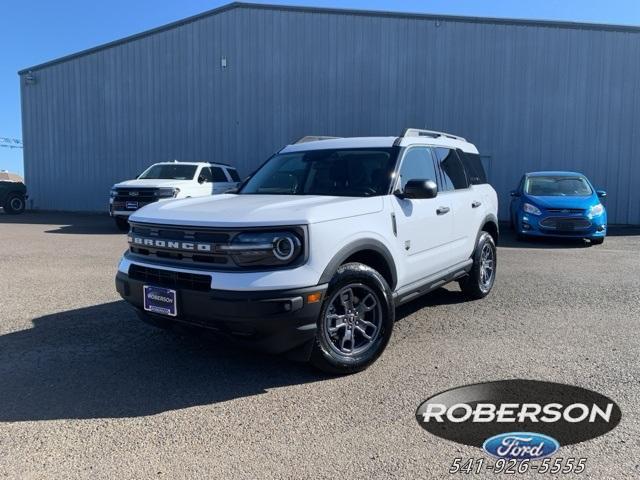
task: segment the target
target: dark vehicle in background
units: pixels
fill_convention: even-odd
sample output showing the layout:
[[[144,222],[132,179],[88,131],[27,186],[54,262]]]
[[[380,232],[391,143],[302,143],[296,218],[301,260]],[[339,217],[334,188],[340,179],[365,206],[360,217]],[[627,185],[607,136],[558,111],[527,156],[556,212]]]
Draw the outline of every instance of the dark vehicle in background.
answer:
[[[519,239],[530,237],[556,237],[589,239],[592,244],[603,244],[607,230],[607,212],[599,199],[606,198],[606,191],[596,190],[588,179],[581,173],[560,171],[527,173],[523,176],[517,189],[510,193],[512,198],[510,207],[511,225]]]
[[[28,198],[25,184],[20,180],[16,180],[17,176],[12,176],[8,173],[7,179],[3,179],[3,176],[0,176],[0,206],[2,206],[5,212],[9,214],[18,214],[23,213],[26,207],[26,199]]]

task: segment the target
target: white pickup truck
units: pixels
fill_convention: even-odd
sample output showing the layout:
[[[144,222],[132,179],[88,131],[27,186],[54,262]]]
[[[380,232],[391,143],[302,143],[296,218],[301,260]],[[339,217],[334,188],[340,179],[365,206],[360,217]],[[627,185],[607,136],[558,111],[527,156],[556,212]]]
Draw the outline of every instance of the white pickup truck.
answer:
[[[151,166],[135,179],[126,181],[113,185],[110,192],[109,212],[114,219],[118,228],[124,231],[129,230],[128,217],[140,208],[150,203],[169,199],[199,197],[222,193],[235,188],[239,185],[240,179],[236,169],[230,165],[219,163],[193,162],[174,162],[157,163]]]

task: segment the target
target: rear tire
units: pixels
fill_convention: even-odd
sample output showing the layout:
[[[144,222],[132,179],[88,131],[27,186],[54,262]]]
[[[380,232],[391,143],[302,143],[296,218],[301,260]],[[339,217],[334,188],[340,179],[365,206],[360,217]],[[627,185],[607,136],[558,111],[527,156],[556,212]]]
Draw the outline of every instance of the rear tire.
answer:
[[[129,230],[129,226],[128,219],[125,217],[114,217],[114,220],[117,228],[121,231],[127,231]]]
[[[26,206],[26,201],[24,195],[17,193],[13,193],[8,196],[3,206],[6,213],[14,215],[24,213]]]
[[[333,374],[349,374],[364,370],[380,356],[386,347],[391,336],[395,319],[395,309],[391,289],[383,277],[375,270],[368,266],[358,263],[348,263],[340,267],[330,282],[318,320],[316,338],[312,351],[310,361],[317,369]]]
[[[594,238],[590,239],[591,245],[602,245],[604,242],[605,238],[603,237],[599,238]]]
[[[464,295],[473,300],[481,299],[489,294],[495,282],[497,267],[497,251],[494,240],[488,232],[483,231],[480,236],[473,256],[473,264],[468,276],[459,282],[460,287]]]

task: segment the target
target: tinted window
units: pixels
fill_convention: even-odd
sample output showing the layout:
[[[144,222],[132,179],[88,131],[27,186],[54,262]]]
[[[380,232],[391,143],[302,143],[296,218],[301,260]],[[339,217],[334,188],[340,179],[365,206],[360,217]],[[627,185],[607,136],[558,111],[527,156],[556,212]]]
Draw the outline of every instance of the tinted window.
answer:
[[[441,170],[443,187],[441,190],[446,191],[456,189],[463,189],[468,187],[467,178],[462,164],[455,150],[453,150],[446,148],[436,147],[434,151]]]
[[[403,190],[407,182],[414,179],[429,179],[437,182],[437,176],[432,156],[429,148],[425,147],[416,147],[408,150],[403,159],[400,173],[401,181],[401,190]]]
[[[279,154],[274,156],[257,171],[247,182],[240,193],[246,194],[322,195],[335,196],[353,196],[362,197],[388,194],[391,177],[397,155],[398,148],[381,148],[379,149],[338,149],[316,150]]]
[[[197,167],[196,165],[166,164],[157,164],[152,166],[140,175],[139,179],[158,179],[181,180],[192,180],[195,174]]]
[[[205,182],[212,182],[213,180],[212,174],[210,168],[208,167],[203,167],[200,173],[199,177],[203,177]]]
[[[466,170],[469,183],[473,185],[484,184],[488,183],[486,173],[481,160],[480,156],[476,154],[459,151],[458,153]]]
[[[233,182],[240,182],[241,180],[238,173],[236,169],[228,168],[227,171]]]
[[[214,183],[215,182],[226,182],[228,181],[223,171],[220,167],[211,167],[212,174]]]

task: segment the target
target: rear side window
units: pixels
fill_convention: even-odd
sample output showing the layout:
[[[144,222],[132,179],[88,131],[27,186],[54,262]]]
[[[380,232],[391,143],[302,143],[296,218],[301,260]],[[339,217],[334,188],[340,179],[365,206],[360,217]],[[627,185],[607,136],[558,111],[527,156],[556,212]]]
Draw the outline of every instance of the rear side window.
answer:
[[[442,179],[442,191],[447,191],[468,188],[468,180],[462,163],[455,150],[439,147],[433,149],[440,168]]]
[[[223,171],[220,167],[216,167],[214,165],[211,169],[214,183],[215,182],[226,182],[228,181]]]
[[[458,153],[462,161],[464,167],[467,173],[467,176],[471,185],[488,184],[487,176],[481,160],[480,155],[477,154],[458,151]]]
[[[228,168],[227,171],[229,175],[233,182],[239,182],[241,181],[236,169]]]

